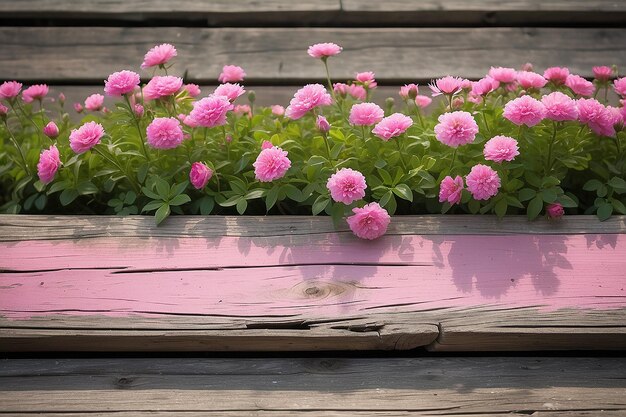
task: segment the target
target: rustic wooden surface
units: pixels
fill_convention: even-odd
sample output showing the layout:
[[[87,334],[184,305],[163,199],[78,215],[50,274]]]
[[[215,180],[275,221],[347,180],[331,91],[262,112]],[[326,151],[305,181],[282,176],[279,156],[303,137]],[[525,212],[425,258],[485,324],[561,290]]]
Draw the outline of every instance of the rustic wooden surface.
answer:
[[[154,228],[149,217],[75,217],[1,216],[0,221],[1,250],[0,271],[0,349],[7,351],[76,350],[256,350],[411,349],[423,346],[436,350],[626,349],[626,276],[623,269],[626,252],[624,217],[616,217],[602,223],[589,216],[572,217],[561,222],[544,222],[542,233],[534,234],[542,222],[531,223],[520,217],[507,218],[505,229],[493,217],[467,217],[463,223],[472,227],[464,230],[456,216],[428,216],[396,217],[388,234],[374,242],[360,241],[347,230],[333,231],[330,219],[322,217],[190,217],[169,219],[165,227]]]
[[[214,29],[192,28],[46,27],[0,27],[0,62],[0,79],[40,80],[55,83],[76,84],[100,84],[110,73],[124,69],[138,70],[143,54],[156,43],[171,42],[179,49],[174,70],[178,75],[187,72],[187,81],[214,84],[224,64],[241,65],[247,72],[246,84],[298,84],[324,80],[323,65],[307,55],[306,48],[313,43],[333,41],[343,46],[345,51],[330,61],[331,73],[335,81],[351,80],[358,71],[374,71],[382,82],[396,84],[410,81],[422,81],[450,74],[471,78],[479,78],[485,75],[490,65],[520,68],[525,62],[532,62],[540,71],[549,66],[567,66],[574,73],[592,77],[592,66],[602,64],[626,67],[626,29],[584,28],[359,28],[265,28],[222,28]],[[32,65],[33,56],[47,65]],[[141,71],[145,81],[151,73]]]
[[[361,415],[400,416],[498,416],[614,416],[626,413],[626,362],[621,358],[492,357],[488,358],[381,358],[374,360],[365,358],[255,359],[66,359],[8,360],[0,361],[0,393],[1,415],[8,413],[77,413],[93,415],[121,412],[126,416],[158,411],[162,415],[209,416],[338,416]]]

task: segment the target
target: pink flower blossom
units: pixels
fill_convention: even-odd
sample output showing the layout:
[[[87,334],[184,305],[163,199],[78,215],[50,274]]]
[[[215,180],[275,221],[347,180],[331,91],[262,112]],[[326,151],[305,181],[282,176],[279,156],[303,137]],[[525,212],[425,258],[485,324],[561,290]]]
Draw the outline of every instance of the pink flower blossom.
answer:
[[[158,149],[170,149],[175,148],[183,142],[183,132],[178,119],[171,117],[161,117],[159,118],[155,118],[148,126],[146,130],[147,142],[151,147]]]
[[[343,48],[333,43],[320,43],[309,46],[307,53],[310,57],[321,59],[325,59],[331,56],[337,55],[341,52]]]
[[[551,67],[547,69],[543,73],[544,78],[550,81],[556,85],[562,85],[566,83],[567,78],[570,74],[569,69],[564,67]]]
[[[285,108],[283,106],[279,105],[272,105],[271,108],[272,114],[276,116],[283,116],[285,112]]]
[[[291,119],[296,120],[301,118],[309,111],[316,107],[329,105],[332,104],[332,97],[321,84],[308,84],[296,92],[285,112],[286,116]]]
[[[626,98],[626,77],[622,77],[615,80],[614,79],[614,84],[613,82],[615,92],[621,96],[621,97]]]
[[[22,88],[22,84],[16,81],[6,81],[0,85],[0,98],[7,99],[12,99],[18,96]]]
[[[552,219],[556,219],[561,218],[564,214],[564,210],[563,206],[559,203],[551,203],[553,204],[548,204],[546,208],[546,213],[548,217]]]
[[[554,92],[547,95],[543,96],[541,101],[544,105],[546,110],[545,117],[548,119],[556,121],[568,121],[577,120],[578,116],[578,111],[576,101],[561,92]]]
[[[533,71],[533,64],[529,62],[526,62],[522,67],[522,71]]]
[[[453,99],[452,104],[452,108],[455,110],[461,109],[465,101],[463,97],[457,97]]]
[[[105,80],[105,84],[104,91],[107,96],[120,96],[132,93],[139,84],[140,82],[140,77],[137,73],[126,70],[110,74],[107,80]]]
[[[45,97],[48,93],[49,89],[47,85],[43,84],[39,84],[37,85],[33,85],[25,89],[22,93],[22,98],[24,102],[29,103],[33,102],[34,99],[40,100]]]
[[[234,113],[240,116],[246,116],[251,117],[252,115],[252,110],[250,106],[251,105],[244,104],[242,105],[235,105],[233,109]]]
[[[230,102],[232,102],[239,97],[245,93],[245,89],[239,84],[226,83],[221,85],[216,88],[213,94],[215,95],[219,95],[227,97]]]
[[[367,89],[373,89],[377,87],[377,83],[375,80],[375,73],[370,71],[365,72],[357,73],[355,77],[356,81],[357,81],[362,84]]]
[[[349,117],[349,123],[353,125],[362,126],[370,126],[375,124],[381,121],[384,116],[384,110],[377,105],[373,103],[360,103],[352,106]]]
[[[415,99],[415,103],[417,107],[421,108],[425,108],[431,104],[432,103],[432,99],[430,97],[422,95],[418,95]]]
[[[141,68],[144,69],[155,66],[159,66],[164,64],[171,60],[173,57],[177,56],[177,52],[175,47],[170,44],[165,43],[152,48],[145,54],[143,63],[141,64]]]
[[[439,202],[447,202],[453,205],[460,203],[464,186],[463,178],[461,176],[457,176],[453,180],[450,176],[446,176],[442,181],[440,187]]]
[[[8,113],[8,111],[9,109],[1,103],[0,104],[0,115],[1,117],[5,117]]]
[[[593,83],[577,75],[570,74],[566,80],[565,85],[571,89],[575,94],[586,97],[589,97],[593,95],[595,90]]]
[[[133,106],[133,110],[137,118],[139,118],[143,117],[144,111],[144,107],[140,104],[136,104]]]
[[[480,164],[476,164],[471,170],[466,179],[467,188],[475,200],[486,200],[496,195],[497,194],[501,184],[500,179],[496,171],[488,166]]]
[[[347,223],[354,234],[361,239],[373,240],[385,234],[391,219],[387,211],[376,202],[372,202],[361,208],[356,207],[352,210],[354,214],[346,219]]]
[[[523,87],[521,88],[527,89],[531,88],[538,89],[542,88],[546,85],[548,81],[541,75],[534,72],[526,71],[518,71],[516,77],[517,82]]]
[[[471,89],[472,85],[472,81],[468,79],[462,79],[461,84],[461,88],[467,90]]]
[[[262,142],[261,149],[263,150],[271,148],[274,146],[270,141],[265,140]]]
[[[491,67],[488,73],[490,77],[501,83],[511,83],[516,80],[517,72],[514,68],[498,67]]]
[[[429,88],[431,89],[433,97],[444,94],[445,95],[452,95],[456,94],[462,90],[463,79],[458,77],[446,76],[445,77],[435,80],[434,83],[429,84]]]
[[[417,97],[418,93],[418,85],[411,83],[412,84],[407,84],[401,87],[399,93],[400,96],[404,99],[414,99]]]
[[[330,177],[327,182],[327,187],[334,201],[343,203],[347,205],[355,201],[362,199],[365,195],[365,190],[367,187],[365,178],[361,172],[347,168],[342,168]]]
[[[76,154],[81,154],[91,149],[98,144],[105,133],[103,126],[93,121],[83,124],[80,128],[72,130],[69,136],[70,147]]]
[[[512,161],[519,153],[518,143],[515,139],[505,136],[495,136],[486,143],[484,147],[483,153],[486,160],[490,160],[501,164],[504,161]]]
[[[43,128],[43,134],[52,139],[55,139],[59,134],[59,129],[55,122],[51,121]]]
[[[334,84],[333,85],[333,92],[334,90],[335,94],[340,95],[344,97],[347,95],[348,91],[348,85],[344,83],[336,83]]]
[[[595,133],[601,136],[606,136],[613,137],[615,134],[614,124],[615,118],[611,111],[595,99],[577,99],[578,118],[581,123],[586,124]]]
[[[196,84],[190,83],[185,85],[182,87],[186,90],[190,97],[194,98],[199,96],[201,94],[201,90],[199,86]]]
[[[494,79],[489,77],[486,77],[472,83],[471,94],[477,96],[484,96],[488,94],[499,87],[499,82]]]
[[[437,139],[444,144],[454,148],[463,145],[473,142],[479,130],[478,126],[471,114],[464,111],[456,111],[449,113],[445,113],[439,116],[438,120],[439,122],[434,129]]]
[[[238,66],[234,65],[225,65],[222,70],[221,74],[219,75],[218,79],[221,83],[236,82],[242,82],[246,74],[242,68]]]
[[[208,166],[203,163],[199,162],[193,162],[189,175],[190,182],[197,190],[203,189],[207,185],[213,174],[213,172]]]
[[[316,126],[318,130],[324,133],[328,132],[329,131],[331,126],[325,117],[321,115],[318,115],[316,121]]]
[[[59,102],[63,105],[66,99],[65,95],[63,93],[59,93],[58,98]]]
[[[607,81],[611,78],[612,74],[612,70],[610,67],[606,66],[593,66],[592,70],[596,79],[600,81]]]
[[[143,96],[146,101],[158,99],[172,95],[179,91],[183,84],[182,78],[171,76],[154,76],[143,89]]]
[[[198,127],[199,125],[191,116],[182,114],[182,120],[179,114],[179,120],[185,125],[189,127],[194,128]]]
[[[365,100],[367,96],[367,92],[365,88],[361,85],[357,84],[349,84],[346,89],[347,93],[355,99],[357,100],[361,100],[361,101]]]
[[[85,99],[85,106],[84,106],[87,110],[94,111],[98,111],[102,109],[104,102],[104,96],[100,94],[93,94],[91,95]]]
[[[233,109],[233,106],[227,98],[223,96],[210,96],[193,103],[193,109],[190,113],[190,117],[196,125],[210,128],[216,126],[220,126],[226,124],[226,116],[228,111]]]
[[[287,158],[288,152],[276,146],[262,150],[253,164],[256,179],[262,182],[269,182],[283,177],[291,166],[291,161]]]
[[[390,138],[398,136],[404,133],[413,123],[411,118],[400,113],[396,113],[384,118],[376,125],[372,131],[373,134],[387,142]]]
[[[84,109],[81,103],[74,103],[73,106],[74,110],[78,113],[82,113]]]
[[[505,106],[503,116],[514,124],[519,125],[523,124],[529,127],[534,126],[542,121],[545,116],[545,106],[539,101],[527,95],[509,101]]]
[[[38,175],[39,178],[42,183],[47,184],[51,182],[54,178],[61,164],[59,152],[56,146],[52,145],[48,150],[43,150],[40,155],[39,161],[37,165]]]

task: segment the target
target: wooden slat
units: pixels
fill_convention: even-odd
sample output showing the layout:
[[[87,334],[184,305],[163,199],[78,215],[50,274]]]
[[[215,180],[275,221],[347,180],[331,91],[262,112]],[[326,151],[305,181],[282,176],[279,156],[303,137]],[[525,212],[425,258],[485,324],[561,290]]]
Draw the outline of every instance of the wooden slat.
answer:
[[[179,413],[170,415],[194,417],[202,413],[213,416],[255,415],[268,416],[336,416],[359,415],[399,416],[416,415],[445,416],[517,415],[556,416],[600,416],[626,412],[626,364],[623,358],[491,358],[354,359],[346,358],[292,359],[76,359],[6,360],[0,363],[0,401],[3,413],[101,413],[122,412],[126,416],[150,412]]]
[[[396,84],[409,81],[420,81],[450,74],[479,79],[488,71],[490,65],[519,67],[526,62],[532,62],[539,71],[550,66],[568,66],[572,72],[592,77],[591,66],[615,64],[619,67],[626,67],[626,29],[492,28],[420,29],[348,29],[306,28],[295,30],[287,28],[265,29],[237,28],[208,29],[192,28],[142,28],[2,27],[0,31],[0,61],[4,63],[0,69],[0,79],[40,80],[61,83],[101,83],[110,73],[124,69],[138,70],[143,56],[148,49],[157,43],[170,42],[176,45],[179,51],[174,72],[181,74],[186,71],[190,82],[214,83],[224,64],[238,64],[246,70],[248,84],[297,84],[324,80],[323,66],[307,55],[306,48],[312,43],[333,41],[343,46],[345,50],[330,62],[331,72],[335,80],[349,80],[359,71],[374,71],[381,82]],[[32,65],[35,58],[47,65]]]

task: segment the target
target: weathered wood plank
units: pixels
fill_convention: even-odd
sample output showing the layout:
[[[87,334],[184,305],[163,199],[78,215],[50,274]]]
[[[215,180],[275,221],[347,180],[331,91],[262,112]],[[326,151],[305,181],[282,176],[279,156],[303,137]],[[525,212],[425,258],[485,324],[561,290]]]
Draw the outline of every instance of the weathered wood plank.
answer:
[[[147,412],[224,413],[273,412],[326,416],[377,412],[381,415],[426,415],[453,416],[489,414],[536,415],[569,416],[584,412],[602,414],[601,410],[623,413],[626,409],[625,361],[621,358],[512,358],[434,358],[406,359],[402,358],[374,359],[327,358],[311,359],[139,359],[41,360],[6,360],[0,363],[0,402],[5,413],[68,413]]]
[[[230,237],[252,237],[293,236],[334,233],[340,235],[352,233],[345,227],[335,228],[330,218],[325,216],[172,216],[156,228],[152,216],[72,216],[68,223],[68,216],[10,215],[0,215],[0,242],[35,240],[79,239],[103,237],[203,237],[207,238]],[[580,215],[566,216],[557,221],[540,218],[529,222],[526,216],[508,216],[501,220],[491,215],[426,215],[422,216],[394,216],[386,235],[452,235],[569,234],[587,234],[591,245],[611,245],[611,239],[600,241],[594,235],[626,234],[626,216],[615,215],[601,223],[596,217]]]
[[[391,84],[424,80],[451,74],[472,78],[483,77],[490,65],[518,67],[529,60],[539,70],[551,66],[568,66],[572,72],[592,77],[591,66],[603,64],[626,67],[626,29],[564,28],[472,28],[434,29],[310,28],[295,30],[287,28],[264,29],[242,28],[203,29],[199,28],[31,27],[1,27],[0,32],[0,61],[4,62],[0,70],[0,79],[38,80],[61,83],[99,83],[111,73],[123,69],[139,69],[142,57],[149,48],[158,43],[170,42],[176,45],[179,51],[174,72],[182,75],[186,70],[189,81],[209,84],[214,83],[224,64],[238,64],[246,70],[248,84],[296,84],[324,80],[323,66],[307,55],[306,50],[311,43],[333,41],[343,46],[345,50],[331,62],[331,72],[335,80],[349,80],[359,71],[374,71],[381,82]],[[31,65],[34,56],[46,65]]]
[[[257,417],[370,417],[419,417],[430,416],[434,414],[426,414],[422,411],[409,411],[405,410],[387,411],[342,411],[312,410],[301,411],[297,410],[285,411],[268,411],[246,410],[246,416]],[[452,417],[571,417],[623,417],[624,411],[592,410],[594,411],[541,411],[530,414],[523,412],[492,413],[448,414]],[[139,411],[123,412],[113,411],[111,412],[89,412],[88,417],[212,417],[242,417],[241,411],[225,411],[181,412]],[[4,417],[41,417],[42,413],[4,413],[0,410],[0,415]],[[72,413],[53,413],[47,412],[45,417],[75,417],[82,414]]]

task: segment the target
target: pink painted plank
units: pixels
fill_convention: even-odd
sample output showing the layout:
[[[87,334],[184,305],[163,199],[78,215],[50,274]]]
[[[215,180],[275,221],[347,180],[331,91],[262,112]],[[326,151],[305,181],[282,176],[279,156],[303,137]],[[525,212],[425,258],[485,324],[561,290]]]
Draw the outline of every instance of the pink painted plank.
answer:
[[[169,314],[195,314],[241,316],[304,315],[319,317],[393,311],[417,311],[443,307],[502,306],[507,308],[536,306],[548,311],[564,308],[605,309],[626,307],[626,235],[402,236],[387,236],[375,242],[363,242],[346,235],[323,234],[301,238],[229,238],[87,239],[72,241],[29,241],[0,244],[0,269],[8,271],[0,275],[0,314],[15,319],[23,319],[49,312],[84,315],[103,314],[114,316]]]

